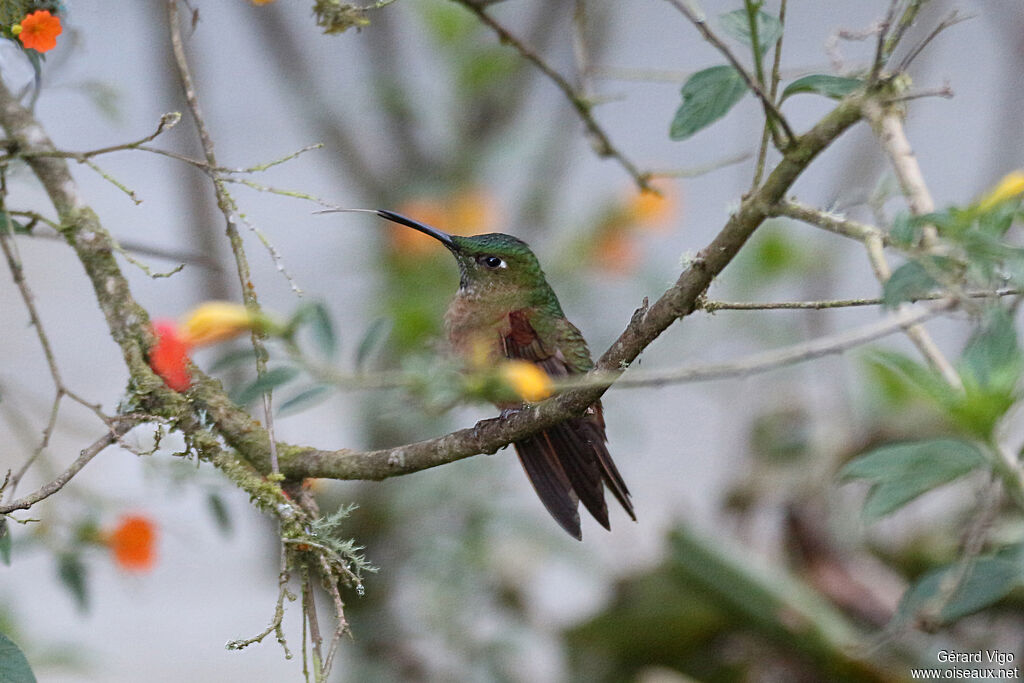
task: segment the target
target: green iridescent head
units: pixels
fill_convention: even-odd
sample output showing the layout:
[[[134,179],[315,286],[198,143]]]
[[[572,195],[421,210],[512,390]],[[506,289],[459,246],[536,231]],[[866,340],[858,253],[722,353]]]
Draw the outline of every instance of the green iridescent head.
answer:
[[[525,242],[510,235],[499,233],[490,233],[470,236],[452,235],[387,210],[377,210],[377,215],[391,221],[419,231],[440,241],[454,255],[460,270],[460,289],[464,294],[517,299],[524,305],[543,303],[554,296],[547,284],[538,260]]]

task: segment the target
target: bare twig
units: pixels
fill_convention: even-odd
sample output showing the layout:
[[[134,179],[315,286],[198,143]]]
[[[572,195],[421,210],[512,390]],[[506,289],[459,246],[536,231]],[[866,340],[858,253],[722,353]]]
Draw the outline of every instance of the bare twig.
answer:
[[[212,139],[203,117],[183,46],[177,0],[168,0],[169,23],[173,53],[189,109],[198,131],[206,162],[210,168],[218,168]],[[244,301],[247,307],[258,311],[259,303],[252,280],[243,242],[237,228],[235,204],[218,174],[212,174],[212,179],[218,206],[225,218],[226,230],[235,260]],[[269,440],[271,473],[276,476],[279,472],[276,445],[273,435],[273,416],[270,392],[265,392],[264,397],[265,418]],[[255,329],[250,337],[255,350],[257,375],[261,377],[265,374],[268,355],[263,341],[265,334]]]
[[[816,310],[840,308],[875,306],[885,304],[884,298],[879,297],[872,298],[858,298],[804,301],[756,302],[733,302],[709,300],[702,303],[700,308],[711,313],[723,310],[786,310],[799,309],[804,310],[811,309]],[[965,293],[968,298],[987,299],[995,297],[1016,296],[1022,294],[1021,290],[1008,288],[991,291],[973,291]],[[935,293],[929,295],[916,298],[912,301],[928,301],[944,299],[949,297],[949,293]]]
[[[79,456],[56,478],[30,494],[5,504],[0,504],[0,515],[4,515],[17,510],[26,510],[34,505],[58,492],[87,464],[104,449],[117,442],[119,436],[127,432],[134,426],[135,422],[126,420],[119,424],[115,431],[106,434],[82,451]]]
[[[561,90],[578,114],[595,143],[596,152],[601,156],[614,158],[626,171],[642,190],[658,193],[649,183],[650,174],[643,172],[618,149],[612,143],[608,135],[592,115],[593,102],[576,90],[566,79],[531,48],[524,43],[486,12],[484,3],[474,0],[455,0],[477,15],[480,20],[497,34],[502,42],[515,48],[523,58],[532,63]]]
[[[904,72],[926,47],[943,31],[957,24],[967,20],[973,18],[973,15],[960,15],[955,8],[923,39],[908,52],[901,60],[897,68],[897,72]]]
[[[753,156],[751,152],[742,152],[710,163],[692,167],[675,169],[671,169],[653,170],[648,174],[650,178],[692,178],[701,176],[723,168],[741,163],[749,159]]]

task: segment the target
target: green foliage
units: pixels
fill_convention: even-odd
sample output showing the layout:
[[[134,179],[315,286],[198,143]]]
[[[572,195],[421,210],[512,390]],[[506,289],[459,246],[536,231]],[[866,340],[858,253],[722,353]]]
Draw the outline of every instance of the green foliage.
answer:
[[[354,504],[339,507],[330,515],[318,517],[310,525],[310,534],[319,544],[333,552],[343,569],[343,575],[349,575],[361,592],[361,580],[363,572],[372,573],[378,569],[370,563],[361,552],[364,548],[357,545],[353,539],[345,539],[340,536],[340,530],[343,522],[358,506]]]
[[[378,349],[380,345],[390,332],[391,324],[386,318],[377,318],[370,325],[358,344],[355,359],[355,365],[358,371],[363,369],[367,363],[371,355]]]
[[[4,683],[36,683],[36,678],[25,656],[15,643],[2,633],[0,633],[0,680]]]
[[[57,557],[57,571],[59,580],[71,594],[79,611],[84,612],[88,609],[89,605],[87,585],[87,570],[78,553],[74,552],[64,552]]]
[[[747,91],[747,86],[739,73],[732,66],[722,65],[702,70],[692,75],[683,86],[681,92],[683,102],[678,109],[671,124],[669,136],[672,140],[685,140],[725,115]]]
[[[939,283],[933,274],[939,270],[938,264],[941,260],[936,257],[925,257],[920,261],[915,260],[905,263],[893,271],[883,287],[883,295],[884,305],[889,308],[894,308],[902,303],[916,300],[926,297],[939,288]],[[928,260],[928,265],[924,265],[923,260]]]
[[[10,566],[11,560],[11,551],[12,541],[6,518],[0,518],[0,562],[7,566]]]
[[[226,536],[230,535],[233,528],[232,521],[226,505],[221,495],[215,491],[209,491],[206,497],[207,507],[211,514],[220,532]]]
[[[902,381],[908,390],[928,399],[961,431],[984,442],[989,442],[998,423],[1013,405],[1019,396],[1017,388],[1024,364],[1012,319],[1004,309],[994,306],[986,313],[981,324],[968,343],[957,365],[957,370],[963,385],[962,391],[950,387],[938,372],[898,353],[888,352],[875,352],[870,360],[888,375],[890,390],[894,389],[894,380]]]
[[[746,9],[740,9],[719,15],[719,21],[723,31],[742,44],[753,47],[749,16]],[[755,13],[757,30],[758,48],[762,54],[766,53],[781,37],[783,33],[783,26],[778,18],[759,9]]]
[[[966,441],[951,439],[938,439],[925,441],[884,446],[851,461],[839,472],[843,481],[862,480],[873,482],[862,511],[866,522],[873,522],[897,510],[926,492],[961,477],[982,466],[986,461],[985,455],[974,445]]]
[[[247,405],[259,398],[265,393],[273,391],[294,379],[298,376],[300,370],[291,366],[280,366],[268,370],[262,375],[248,384],[241,387],[232,397],[234,401],[240,405]]]
[[[337,354],[338,340],[328,310],[322,301],[306,303],[297,309],[286,326],[285,336],[292,338],[301,327],[308,326],[318,350],[327,358],[332,358]]]
[[[966,565],[959,563],[933,570],[925,574],[904,594],[894,620],[900,622],[909,620],[920,621],[932,626],[947,624],[990,606],[1003,598],[1015,589],[1024,587],[1024,547],[1016,545],[1004,549],[996,554],[980,558]]]
[[[323,384],[318,384],[303,390],[281,403],[277,410],[277,414],[281,417],[301,412],[322,402],[329,394],[331,387]]]
[[[781,98],[783,100],[795,94],[810,93],[822,95],[834,99],[840,99],[863,85],[863,80],[826,74],[813,74],[796,79],[783,90]]]

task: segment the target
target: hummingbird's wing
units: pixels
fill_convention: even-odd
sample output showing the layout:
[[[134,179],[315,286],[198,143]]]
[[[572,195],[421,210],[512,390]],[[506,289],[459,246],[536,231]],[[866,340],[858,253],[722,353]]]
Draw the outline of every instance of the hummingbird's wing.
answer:
[[[536,491],[548,510],[567,532],[579,539],[580,534],[577,500],[581,502],[603,527],[610,528],[604,494],[606,484],[631,517],[635,518],[628,490],[608,452],[600,402],[592,405],[584,416],[566,421],[515,444],[522,464]],[[531,361],[554,378],[585,371],[566,358],[558,343],[544,344],[531,323],[527,311],[515,311],[509,315],[509,331],[501,338],[506,357]],[[567,321],[563,322],[572,338],[567,340],[576,351],[583,354],[585,363],[590,363],[583,336]]]

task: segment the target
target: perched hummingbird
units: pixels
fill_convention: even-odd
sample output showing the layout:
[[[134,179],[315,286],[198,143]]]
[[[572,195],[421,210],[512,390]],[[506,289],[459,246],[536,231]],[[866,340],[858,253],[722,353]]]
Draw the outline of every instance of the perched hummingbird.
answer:
[[[454,255],[460,270],[460,286],[445,315],[446,327],[453,350],[463,358],[473,358],[483,347],[489,360],[520,359],[534,363],[553,378],[588,372],[594,365],[581,332],[568,321],[533,252],[523,241],[506,234],[495,233],[466,236],[452,235],[387,210],[376,210],[378,216],[416,230],[440,241]],[[606,485],[632,519],[636,519],[628,490],[608,451],[601,404],[597,401],[582,415],[514,443],[519,459],[538,496],[554,519],[572,536],[581,540],[579,501],[601,525],[610,530],[604,491]]]

